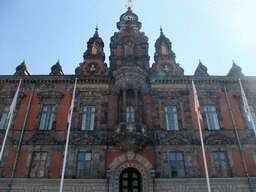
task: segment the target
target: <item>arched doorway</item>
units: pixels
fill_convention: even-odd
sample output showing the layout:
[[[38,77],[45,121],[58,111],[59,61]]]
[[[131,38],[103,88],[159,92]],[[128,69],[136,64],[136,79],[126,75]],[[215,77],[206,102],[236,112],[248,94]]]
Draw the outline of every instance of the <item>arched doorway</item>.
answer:
[[[141,175],[139,171],[134,168],[132,168],[130,167],[123,170],[120,175],[119,182],[119,192],[141,192]]]

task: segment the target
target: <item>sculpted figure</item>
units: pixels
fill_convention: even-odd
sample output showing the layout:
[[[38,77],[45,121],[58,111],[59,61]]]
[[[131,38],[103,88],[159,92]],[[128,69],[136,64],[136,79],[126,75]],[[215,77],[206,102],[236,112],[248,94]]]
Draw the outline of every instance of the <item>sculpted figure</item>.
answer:
[[[91,45],[91,53],[95,55],[96,53],[97,55],[99,47],[97,43],[98,42],[93,41],[95,42]]]
[[[128,44],[126,46],[126,55],[132,55],[133,53],[134,44],[132,42],[128,42]]]
[[[161,47],[161,54],[164,55],[168,54],[168,52],[167,47],[164,42],[162,42]]]

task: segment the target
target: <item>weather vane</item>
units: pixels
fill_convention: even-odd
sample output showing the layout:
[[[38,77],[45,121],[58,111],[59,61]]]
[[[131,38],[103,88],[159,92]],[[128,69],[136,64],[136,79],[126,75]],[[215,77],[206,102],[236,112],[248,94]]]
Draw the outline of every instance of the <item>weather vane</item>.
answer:
[[[132,0],[128,0],[128,4],[127,2],[126,7],[129,6],[130,8],[133,7],[132,2]]]

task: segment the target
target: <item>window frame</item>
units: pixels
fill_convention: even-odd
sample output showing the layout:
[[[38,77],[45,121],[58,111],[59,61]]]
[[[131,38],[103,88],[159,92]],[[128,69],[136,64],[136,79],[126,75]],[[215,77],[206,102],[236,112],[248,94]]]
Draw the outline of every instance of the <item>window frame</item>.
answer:
[[[38,130],[42,131],[46,131],[53,130],[53,124],[56,118],[56,106],[53,104],[43,104],[41,112],[41,114]],[[49,115],[46,115],[45,119],[44,116],[43,118],[44,114],[49,114],[49,113],[51,114],[50,121],[51,122],[45,123],[43,126],[42,122],[43,124],[43,119],[44,117],[44,121],[49,120],[49,116],[48,118]],[[55,109],[52,111],[44,111],[45,106],[46,107],[52,107]],[[47,123],[47,127],[48,126],[50,127],[47,129],[45,129],[46,125]],[[45,128],[40,128],[43,127]]]
[[[166,130],[169,131],[176,131],[180,130],[179,125],[178,117],[178,113],[177,106],[173,105],[168,105],[164,106],[165,122]],[[174,115],[173,120],[174,118],[174,122],[168,123],[168,121],[167,123],[168,119],[172,119],[171,118],[167,118],[167,115],[172,115],[172,114]],[[177,111],[171,111],[169,112],[166,110],[169,106],[170,110],[175,107],[175,110]],[[174,124],[174,129],[172,129],[172,126],[170,125]]]
[[[212,154],[214,168],[216,177],[230,177],[230,170],[229,166],[228,155],[226,151],[213,151]],[[224,171],[221,164],[221,162],[225,162],[226,164],[226,173],[224,173],[225,169]],[[218,172],[218,168],[216,164],[216,159],[218,163],[219,161],[219,164],[220,174],[216,173]],[[225,155],[225,158],[223,159],[220,158],[220,155],[221,153]],[[216,157],[215,153],[216,155],[217,153],[218,159],[214,158]],[[224,175],[225,174],[227,175]]]
[[[81,121],[81,131],[93,131],[95,130],[96,120],[96,106],[86,105],[85,104],[82,108]],[[93,116],[89,118],[91,119],[87,118],[88,119],[92,122],[88,124],[86,124],[85,120],[86,122],[86,116],[84,120],[84,116],[89,115],[88,114]],[[84,111],[85,108],[92,108],[95,110],[93,111]]]
[[[88,151],[78,151],[76,157],[76,165],[75,174],[76,178],[81,179],[86,179],[90,178],[91,166],[92,168],[91,164],[92,166],[92,152]],[[83,170],[83,176],[79,176],[78,173],[79,175],[78,171],[81,170],[77,168],[79,168],[78,166],[79,162],[82,162],[84,165],[84,169],[80,169]],[[81,160],[79,160],[79,154],[82,154],[83,153],[85,158],[86,154],[90,154],[90,160],[85,160],[87,159]],[[85,163],[87,162],[91,163],[90,164],[88,169],[85,168]],[[85,172],[89,173],[88,175],[86,174],[85,173]]]
[[[220,130],[220,122],[218,116],[217,107],[214,105],[205,105],[203,106],[204,114],[204,115],[206,123],[205,125],[207,125],[207,130]],[[214,107],[214,110],[211,109],[212,108]],[[210,110],[207,110],[208,107]]]
[[[29,174],[29,178],[45,178],[46,176],[46,172],[47,166],[46,166],[48,158],[48,152],[42,151],[34,151],[32,155],[31,161]],[[35,171],[35,176],[32,176],[33,166],[35,164],[36,164],[35,166],[37,167]],[[40,156],[39,160],[35,159],[35,154],[39,154]],[[44,167],[43,169],[39,169],[41,168],[40,164],[42,163],[40,162],[46,162],[44,163]],[[40,170],[43,170],[43,175],[44,176],[40,177],[39,173],[40,175]],[[45,158],[46,159],[42,160],[42,158],[41,158],[43,154],[45,154]],[[39,162],[39,167],[38,164],[36,162]]]
[[[8,115],[10,111],[10,105],[4,105],[2,110],[0,122],[0,130],[6,130],[8,125]],[[3,125],[2,122],[2,121],[4,121]],[[3,117],[5,114],[5,118]],[[4,109],[9,108],[6,110]]]
[[[169,160],[170,174],[169,172],[170,178],[186,178],[185,162],[184,153],[183,151],[169,151]],[[176,169],[177,173],[177,176],[173,176],[172,173],[173,175],[172,171],[172,167],[171,163],[174,162],[175,162],[176,165],[177,163],[178,162],[182,162],[182,169]],[[175,156],[175,160],[172,160],[171,158],[171,154],[174,154]],[[182,158],[180,161],[177,157],[177,154],[180,154]],[[178,172],[182,172],[183,176],[180,176],[179,177]],[[176,166],[177,168],[177,165]]]
[[[135,121],[135,110],[134,106],[126,106],[126,122],[129,123],[134,123]]]

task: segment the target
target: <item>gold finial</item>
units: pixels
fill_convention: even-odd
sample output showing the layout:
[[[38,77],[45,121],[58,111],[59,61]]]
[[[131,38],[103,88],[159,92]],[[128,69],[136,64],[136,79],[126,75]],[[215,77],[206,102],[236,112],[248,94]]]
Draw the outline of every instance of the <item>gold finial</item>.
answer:
[[[127,4],[124,6],[128,7],[127,6],[131,8],[132,6],[133,8],[132,1],[133,0],[128,0]]]

